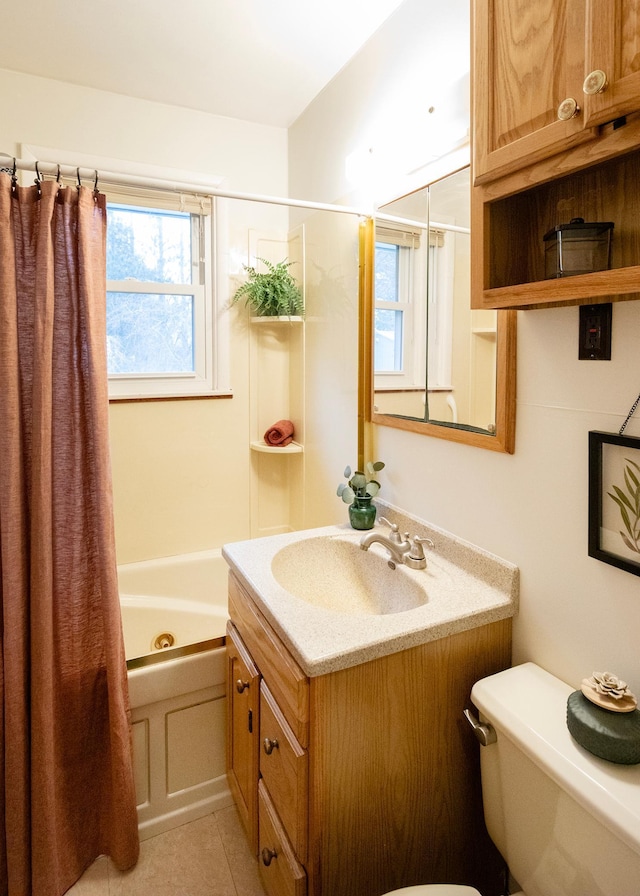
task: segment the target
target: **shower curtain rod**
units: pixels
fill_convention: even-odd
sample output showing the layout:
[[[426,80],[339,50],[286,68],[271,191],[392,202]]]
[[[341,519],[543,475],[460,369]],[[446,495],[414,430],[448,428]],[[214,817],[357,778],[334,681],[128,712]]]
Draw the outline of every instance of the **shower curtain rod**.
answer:
[[[292,207],[357,215],[370,218],[372,212],[353,207],[271,196],[225,190],[207,183],[185,182],[153,178],[99,170],[86,167],[76,167],[54,163],[19,159],[0,152],[0,168],[11,173],[15,170],[28,171],[41,176],[45,174],[60,177],[89,180],[93,183],[106,183],[115,186],[134,186],[176,192],[280,205]]]

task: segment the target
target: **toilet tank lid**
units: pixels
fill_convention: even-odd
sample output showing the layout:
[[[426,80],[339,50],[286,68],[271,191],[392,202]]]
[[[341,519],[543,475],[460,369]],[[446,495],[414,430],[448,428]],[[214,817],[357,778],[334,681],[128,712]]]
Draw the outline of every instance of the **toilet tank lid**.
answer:
[[[567,793],[632,849],[640,855],[640,765],[618,765],[596,757],[578,745],[570,735],[566,722],[567,700],[574,689],[533,663],[525,663],[481,680],[474,685],[471,696],[473,702],[484,718],[490,722],[501,737],[506,736]]]

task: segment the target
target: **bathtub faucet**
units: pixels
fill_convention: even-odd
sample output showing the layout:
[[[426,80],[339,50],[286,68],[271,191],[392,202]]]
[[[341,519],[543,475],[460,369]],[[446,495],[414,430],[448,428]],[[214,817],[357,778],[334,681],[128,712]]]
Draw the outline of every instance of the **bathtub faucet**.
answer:
[[[360,546],[362,550],[367,551],[372,544],[378,543],[385,547],[391,556],[390,565],[403,564],[414,569],[426,569],[427,562],[424,553],[423,544],[434,545],[431,539],[415,536],[411,540],[407,531],[402,538],[399,533],[397,524],[391,523],[385,518],[381,516],[380,521],[390,527],[390,534],[388,535],[375,531],[370,532],[361,539]]]

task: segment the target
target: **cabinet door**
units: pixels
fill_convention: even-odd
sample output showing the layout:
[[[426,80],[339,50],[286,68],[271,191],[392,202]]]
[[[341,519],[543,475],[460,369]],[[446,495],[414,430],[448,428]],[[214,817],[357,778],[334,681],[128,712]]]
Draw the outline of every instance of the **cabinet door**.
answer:
[[[233,795],[253,853],[257,855],[258,843],[258,814],[257,791],[259,771],[259,697],[260,675],[234,626],[230,622],[227,627],[227,692],[228,708],[227,731],[227,772],[230,789]]]
[[[604,123],[640,109],[640,8],[636,0],[586,0],[587,15],[586,72],[585,90],[602,90],[594,94],[585,96],[585,124],[590,126]],[[606,77],[606,84],[602,84],[596,75],[602,71]]]
[[[473,29],[474,119],[474,182],[479,183],[507,174],[594,137],[596,131],[586,130],[582,112],[566,121],[558,119],[558,110],[563,101],[573,98],[582,107],[585,55],[585,0],[475,0]]]

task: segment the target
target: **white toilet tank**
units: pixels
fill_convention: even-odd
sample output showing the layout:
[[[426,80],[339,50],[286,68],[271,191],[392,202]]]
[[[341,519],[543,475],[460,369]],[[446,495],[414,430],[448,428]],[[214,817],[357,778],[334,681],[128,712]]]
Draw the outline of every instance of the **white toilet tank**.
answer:
[[[573,740],[566,726],[566,707],[568,695],[575,690],[530,662],[483,679],[474,685],[471,697],[483,720],[496,728],[497,742],[480,748],[484,810],[488,831],[526,896],[640,896],[640,765],[629,766],[613,764],[588,753]]]

